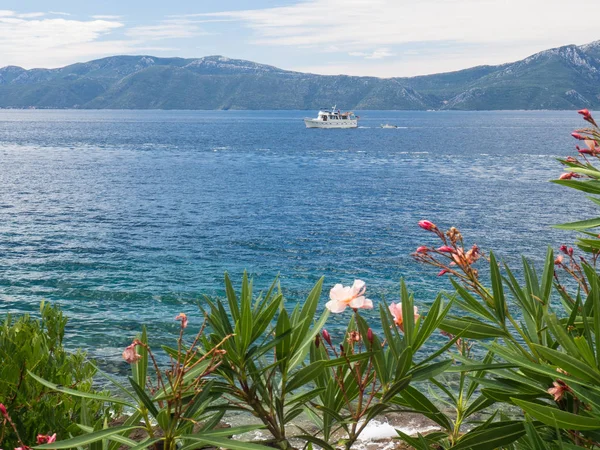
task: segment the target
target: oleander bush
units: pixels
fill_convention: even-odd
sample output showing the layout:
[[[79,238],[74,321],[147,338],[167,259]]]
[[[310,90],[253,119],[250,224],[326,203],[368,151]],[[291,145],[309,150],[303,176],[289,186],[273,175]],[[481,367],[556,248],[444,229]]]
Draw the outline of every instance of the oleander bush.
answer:
[[[523,258],[522,267],[512,268],[476,245],[468,244],[457,228],[444,230],[426,219],[417,224],[429,233],[430,241],[416,249],[413,258],[448,277],[451,291],[440,293],[427,311],[419,311],[407,286],[401,280],[398,303],[375,302],[367,298],[365,283],[357,279],[352,286],[334,285],[329,292],[329,302],[320,310],[323,280],[318,280],[305,301],[289,305],[276,280],[264,291],[255,294],[252,280],[244,273],[238,292],[225,274],[225,298],[206,298],[198,315],[204,317],[204,323],[192,337],[186,332],[188,320],[184,313],[176,317],[181,323],[177,344],[160,348],[169,364],[159,364],[144,329],[123,352],[123,359],[131,365],[131,375],[124,384],[97,370],[114,384],[113,394],[92,392],[91,379],[97,369],[79,353],[68,355],[62,348],[65,320],[58,309],[43,304],[40,322],[25,316],[15,322],[9,315],[0,334],[0,354],[5,361],[0,368],[0,413],[3,419],[0,446],[23,449],[37,441],[39,449],[88,448],[92,450],[143,449],[192,449],[210,447],[243,450],[314,448],[350,450],[373,418],[393,412],[420,413],[439,427],[426,435],[409,436],[399,431],[397,439],[417,449],[479,450],[500,449],[600,449],[600,276],[596,267],[600,252],[600,217],[564,224],[557,227],[579,232],[575,248],[560,245],[557,256],[550,247],[540,268]],[[600,129],[587,109],[579,112],[591,126],[572,134],[586,146],[578,149],[578,156],[559,160],[567,170],[554,182],[592,195],[589,199],[600,206],[600,170],[594,166],[600,156]],[[345,314],[349,321],[342,338],[334,339],[325,328],[330,314]],[[221,423],[232,413],[253,417],[255,424],[224,429]],[[128,414],[119,426],[111,422],[110,414],[122,407]],[[377,326],[364,319],[362,309],[378,309]],[[446,335],[447,341],[432,349],[432,334]],[[260,429],[262,438],[250,442],[243,436]],[[309,430],[299,425],[301,417],[314,423]]]
[[[79,402],[72,396],[59,393],[40,384],[28,375],[28,371],[58,384],[72,387],[84,392],[93,392],[92,381],[96,368],[86,360],[86,354],[80,351],[73,353],[67,352],[62,345],[67,321],[59,307],[42,302],[39,320],[27,315],[15,318],[10,314],[6,315],[0,327],[0,402],[5,410],[0,418],[0,445],[6,449],[13,449],[22,442],[35,442],[37,434],[53,432],[62,437],[79,431],[72,425],[81,419],[81,407]],[[98,418],[103,416],[102,404],[91,401],[88,407],[88,415]],[[12,424],[5,419],[8,414],[12,419]]]

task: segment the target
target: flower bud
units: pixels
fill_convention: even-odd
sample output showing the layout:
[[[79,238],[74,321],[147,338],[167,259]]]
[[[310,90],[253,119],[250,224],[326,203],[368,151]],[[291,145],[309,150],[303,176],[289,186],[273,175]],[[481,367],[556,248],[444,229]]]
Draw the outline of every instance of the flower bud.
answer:
[[[559,179],[562,180],[568,180],[572,178],[576,175],[574,172],[570,172],[568,173],[564,173],[560,175]]]
[[[442,269],[438,274],[438,276],[442,276],[447,273],[448,273],[448,270],[446,269]]]
[[[452,247],[445,245],[438,248],[437,251],[441,252],[450,253],[454,253],[455,251],[456,250]]]
[[[6,418],[8,418],[8,415],[7,410],[4,404],[0,403],[0,413]]]
[[[567,254],[568,250],[567,251],[567,246],[563,244],[563,245],[560,246],[559,250],[564,253]]]
[[[585,140],[585,136],[584,138],[581,134],[574,132],[570,134],[572,135],[571,136],[575,138],[576,139],[581,140]]]
[[[373,332],[371,328],[369,328],[367,332],[367,337],[368,341],[372,344],[374,339]]]
[[[315,337],[315,347],[318,348],[319,348],[320,344],[320,336],[317,334]]]
[[[586,118],[591,116],[591,115],[588,109],[582,109],[578,111],[578,114],[580,114]]]
[[[322,332],[322,335],[325,341],[330,345],[332,345],[332,343],[330,335],[327,330],[324,329]]]
[[[416,249],[416,253],[427,253],[428,251],[428,247],[424,246],[421,246]]]
[[[554,263],[555,265],[559,265],[562,264],[563,260],[563,255],[558,255],[555,260]]]
[[[433,230],[437,228],[436,225],[431,222],[427,220],[422,220],[418,222],[419,227],[429,231]]]
[[[568,250],[568,254],[569,256],[573,256],[574,251],[572,247],[569,247]]]

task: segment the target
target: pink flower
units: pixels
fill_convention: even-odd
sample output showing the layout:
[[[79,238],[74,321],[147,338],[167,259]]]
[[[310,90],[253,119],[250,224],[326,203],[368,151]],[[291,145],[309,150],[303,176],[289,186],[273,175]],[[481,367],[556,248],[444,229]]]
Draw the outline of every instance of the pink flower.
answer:
[[[8,418],[8,415],[6,407],[1,402],[0,405],[0,413],[6,418]]]
[[[574,251],[572,247],[569,247],[567,251],[567,253],[569,256],[573,256]]]
[[[578,111],[578,114],[580,114],[586,118],[590,116],[592,116],[591,115],[588,109],[582,109]]]
[[[564,253],[567,254],[568,250],[567,251],[567,246],[563,244],[563,245],[560,246],[559,250]]]
[[[442,269],[438,274],[437,276],[442,276],[447,273],[448,273],[448,270],[446,269]]]
[[[554,400],[557,401],[561,400],[564,395],[566,392],[570,392],[570,388],[561,380],[556,380],[553,384],[554,387],[548,389],[547,391],[549,394],[554,396]]]
[[[568,180],[572,178],[577,175],[573,172],[569,172],[571,173],[564,173],[558,178],[561,180]]]
[[[176,316],[175,320],[183,322],[182,323],[181,325],[184,330],[187,326],[188,320],[186,315],[185,313],[181,313],[177,316]]]
[[[421,246],[416,249],[416,253],[427,253],[429,249],[425,246]]]
[[[404,331],[403,322],[402,303],[392,303],[389,307],[390,313],[392,314],[394,321],[401,331]],[[414,323],[418,320],[420,316],[418,313],[418,308],[414,305]]]
[[[373,309],[373,302],[363,296],[366,290],[365,282],[361,280],[355,280],[352,286],[348,286],[346,287],[341,284],[336,284],[330,291],[330,300],[325,306],[333,313],[339,313],[344,311],[348,306],[354,309]]]
[[[418,222],[419,227],[429,231],[433,230],[437,228],[436,225],[431,222],[427,220],[422,220]]]
[[[122,356],[125,361],[130,364],[134,363],[140,360],[142,357],[141,355],[137,354],[136,349],[137,343],[135,342],[130,345],[123,351]]]
[[[585,136],[584,138],[581,134],[574,132],[570,134],[572,135],[571,136],[575,138],[576,139],[581,140],[585,140]]]
[[[330,335],[327,330],[324,329],[322,332],[322,335],[325,341],[330,345],[332,345],[332,343]]]
[[[436,250],[440,252],[453,253],[455,252],[455,249],[452,247],[445,245],[440,247]]]
[[[46,435],[38,434],[37,437],[37,444],[41,444],[52,443],[56,441],[56,433],[52,434],[54,435]]]
[[[558,255],[555,260],[554,263],[555,265],[559,265],[562,264],[563,260],[563,255]]]

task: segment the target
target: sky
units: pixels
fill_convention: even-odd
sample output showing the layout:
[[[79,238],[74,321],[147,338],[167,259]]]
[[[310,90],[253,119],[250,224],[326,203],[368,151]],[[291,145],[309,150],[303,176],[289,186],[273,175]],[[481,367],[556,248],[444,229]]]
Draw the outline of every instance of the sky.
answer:
[[[485,64],[499,64],[518,60],[545,49],[571,44],[579,45],[600,40],[600,30],[595,19],[600,13],[600,3],[596,0],[371,0],[187,0],[180,1],[128,0],[0,0],[0,66],[17,65],[26,68],[44,67],[51,68],[118,54],[193,57],[220,55],[273,65],[284,69],[324,74],[343,74],[384,77],[409,76],[452,71]]]

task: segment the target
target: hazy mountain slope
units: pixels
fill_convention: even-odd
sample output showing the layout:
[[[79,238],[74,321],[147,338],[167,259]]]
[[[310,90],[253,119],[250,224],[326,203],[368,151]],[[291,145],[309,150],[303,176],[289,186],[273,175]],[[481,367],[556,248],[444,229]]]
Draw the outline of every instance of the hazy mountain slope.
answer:
[[[159,58],[148,56],[115,56],[55,69],[37,69],[27,70],[14,66],[0,68],[0,107],[155,109],[315,109],[336,104],[343,109],[568,109],[584,107],[600,107],[600,40],[583,46],[566,46],[541,52],[523,60],[498,66],[481,66],[455,72],[408,78],[381,79],[373,77],[327,76],[294,72],[248,61],[212,56],[195,59],[173,58]]]

